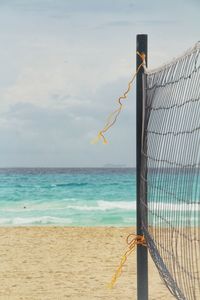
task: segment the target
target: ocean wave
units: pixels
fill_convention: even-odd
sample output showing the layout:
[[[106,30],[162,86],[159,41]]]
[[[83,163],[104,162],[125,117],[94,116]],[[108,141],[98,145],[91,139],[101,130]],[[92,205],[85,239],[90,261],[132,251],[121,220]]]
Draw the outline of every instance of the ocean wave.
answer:
[[[72,223],[72,220],[68,218],[61,218],[49,216],[42,216],[40,217],[21,218],[20,217],[8,218],[0,218],[0,226],[7,225],[21,226],[22,225],[26,226],[27,225],[68,225]]]
[[[63,211],[75,210],[80,211],[106,211],[112,211],[110,210],[119,211],[136,211],[136,202],[131,200],[127,201],[109,201],[105,200],[89,201],[70,199],[65,200],[48,202],[35,203],[33,202],[29,203],[27,202],[17,203],[17,205],[13,205],[5,206],[1,207],[1,212],[26,213],[26,212]],[[166,211],[195,212],[200,211],[200,203],[188,203],[190,204],[182,203],[178,204],[168,203],[152,202],[148,204],[149,210],[156,211]]]
[[[88,185],[88,183],[86,182],[79,183],[71,182],[69,183],[60,183],[56,184],[55,182],[55,184],[51,184],[50,188],[51,187],[80,187]]]
[[[154,210],[161,211],[166,211],[164,210],[171,211],[178,211],[182,212],[187,211],[200,211],[200,203],[180,203],[178,204],[168,203],[152,202],[148,204],[148,208],[151,210],[156,211]]]
[[[28,203],[28,201],[19,203],[19,202],[15,205],[11,205],[2,207],[0,211],[9,212],[17,212],[38,211],[65,210],[70,209],[74,210],[87,211],[96,211],[98,210],[103,211],[115,209],[128,210],[134,210],[135,208],[135,203],[131,201],[105,201],[107,200],[88,201],[80,200],[72,198],[73,199],[66,199],[59,201],[43,202],[37,203],[32,202]]]
[[[98,200],[96,206],[88,205],[82,204],[84,205],[70,205],[66,206],[66,209],[70,209],[84,211],[106,211],[111,210],[132,211],[136,211],[136,202],[126,201],[110,201]],[[198,203],[186,204],[179,204],[161,203],[156,202],[152,203],[148,203],[150,204],[148,206],[150,210],[165,211],[172,211],[187,212],[188,210],[191,212],[200,211],[200,206]]]
[[[122,210],[135,210],[135,204],[134,202],[122,201],[108,201],[100,200],[95,203],[98,205],[84,205],[86,204],[78,205],[69,205],[65,208],[71,209],[83,211],[103,211],[119,209]]]
[[[117,209],[126,210],[135,210],[136,208],[136,203],[132,201],[109,201],[99,200],[101,201],[97,201],[98,205],[99,208],[103,210]]]

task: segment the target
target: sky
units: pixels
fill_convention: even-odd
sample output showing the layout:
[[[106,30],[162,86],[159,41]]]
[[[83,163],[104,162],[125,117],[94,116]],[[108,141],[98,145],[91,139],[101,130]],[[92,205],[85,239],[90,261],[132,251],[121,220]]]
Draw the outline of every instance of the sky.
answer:
[[[116,99],[127,88],[127,84],[135,69],[135,61],[136,35],[141,33],[148,34],[149,46],[148,60],[150,69],[156,67],[181,54],[200,40],[200,0],[150,0],[83,0],[0,0],[0,167],[103,167],[108,164],[134,167],[136,162],[135,153],[136,120],[135,105],[135,85],[125,103],[124,108],[116,124],[107,134],[108,144],[104,145],[100,143],[93,145],[90,142],[102,128],[108,115],[117,107]]]

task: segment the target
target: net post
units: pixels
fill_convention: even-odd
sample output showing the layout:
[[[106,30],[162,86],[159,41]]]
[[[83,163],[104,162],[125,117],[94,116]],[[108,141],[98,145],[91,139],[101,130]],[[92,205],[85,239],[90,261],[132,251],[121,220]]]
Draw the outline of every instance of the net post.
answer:
[[[136,186],[137,194],[136,206],[137,214],[137,235],[143,235],[142,225],[141,210],[140,186],[141,186],[140,180],[141,168],[141,156],[142,136],[143,100],[143,77],[144,69],[140,68],[139,72],[137,73],[136,82],[136,132],[137,130],[136,137],[136,172],[137,182]],[[139,245],[137,247],[137,300],[148,300],[148,254],[147,247]],[[147,38],[148,38],[146,34],[139,34],[136,38],[136,47],[137,52],[145,54],[146,58],[146,65],[147,63]],[[142,61],[140,56],[137,54],[136,61],[137,61],[136,70],[137,70]],[[146,194],[146,191],[143,192]]]

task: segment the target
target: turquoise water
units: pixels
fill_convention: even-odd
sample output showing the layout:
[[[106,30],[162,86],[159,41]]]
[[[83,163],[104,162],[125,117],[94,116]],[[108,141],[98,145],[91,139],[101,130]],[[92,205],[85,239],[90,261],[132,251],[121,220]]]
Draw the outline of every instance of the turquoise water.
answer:
[[[136,174],[134,169],[0,169],[0,226],[43,225],[92,226],[134,226],[136,223]],[[152,170],[149,174],[148,181],[148,204],[149,210],[148,217],[150,225],[168,226],[181,224],[185,226],[195,226],[199,224],[200,216],[200,186],[199,177],[196,172],[174,172],[169,170],[160,172]]]
[[[136,179],[134,169],[0,169],[0,226],[37,225],[57,225],[80,226],[102,226],[106,225],[121,226],[131,226],[135,224],[135,189]]]

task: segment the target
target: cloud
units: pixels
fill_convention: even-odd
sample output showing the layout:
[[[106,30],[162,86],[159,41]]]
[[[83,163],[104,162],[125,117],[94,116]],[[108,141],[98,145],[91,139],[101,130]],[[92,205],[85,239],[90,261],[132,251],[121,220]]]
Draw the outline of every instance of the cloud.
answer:
[[[116,99],[127,88],[127,83],[135,69],[135,35],[140,32],[149,33],[149,67],[156,67],[175,56],[180,54],[194,43],[199,37],[198,3],[194,1],[157,1],[105,0],[101,1],[85,0],[68,1],[40,0],[33,1],[17,0],[0,2],[0,66],[0,126],[1,146],[0,166],[101,166],[107,163],[125,164],[130,166],[135,164],[135,99],[134,88],[129,98],[124,104],[124,108],[117,122],[106,135],[110,143],[106,147],[101,144],[90,146],[90,141],[103,126],[107,117],[117,106]]]
[[[3,154],[0,159],[1,164],[17,165],[30,166],[30,163],[35,166],[43,165],[56,166],[76,166],[85,165],[92,166],[96,165],[101,166],[109,162],[109,157],[112,156],[112,162],[117,164],[117,159],[127,165],[131,160],[133,164],[134,126],[134,97],[130,98],[123,111],[119,119],[119,124],[111,129],[107,136],[110,142],[108,147],[102,147],[101,142],[97,145],[91,145],[90,142],[101,128],[105,122],[107,115],[116,108],[116,104],[114,100],[119,92],[124,88],[126,80],[123,78],[105,85],[98,89],[92,96],[91,101],[76,99],[75,104],[70,98],[68,94],[69,106],[56,104],[43,107],[40,102],[32,103],[18,102],[10,106],[8,111],[1,115],[0,129],[2,138],[1,151]],[[52,101],[64,101],[57,95],[52,95]],[[123,154],[125,144],[133,149],[132,153],[126,148],[127,155]],[[114,156],[112,153],[113,148],[112,143],[118,149]],[[89,153],[83,161],[83,153]],[[120,152],[123,157],[120,158]],[[23,159],[26,157],[27,161]],[[130,134],[126,134],[130,131]]]

